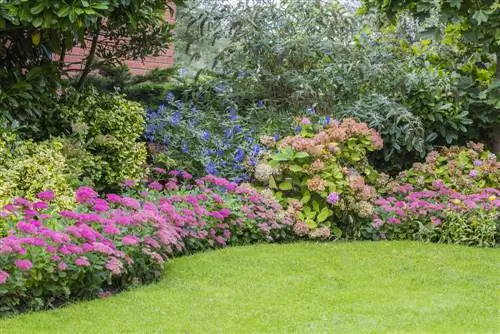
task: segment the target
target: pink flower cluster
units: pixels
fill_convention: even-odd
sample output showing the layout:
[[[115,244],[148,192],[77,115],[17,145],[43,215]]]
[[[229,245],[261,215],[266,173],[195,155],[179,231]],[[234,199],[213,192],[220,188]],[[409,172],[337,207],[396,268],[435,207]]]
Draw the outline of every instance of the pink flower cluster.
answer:
[[[406,184],[395,188],[395,196],[377,199],[375,203],[378,207],[377,213],[373,218],[373,226],[379,228],[385,224],[399,224],[416,219],[428,219],[433,226],[438,226],[446,217],[448,213],[465,213],[471,210],[480,209],[489,212],[496,212],[500,207],[500,190],[492,188],[486,188],[482,192],[475,194],[464,194],[446,187],[441,180],[435,180],[432,184],[433,188],[431,190],[413,191],[413,186]]]
[[[366,123],[360,123],[351,118],[347,118],[340,122],[331,122],[321,131],[311,138],[306,138],[300,135],[290,136],[283,139],[279,145],[280,148],[291,147],[295,150],[307,152],[311,155],[316,157],[324,155],[330,155],[335,154],[339,145],[352,138],[367,137],[370,141],[371,149],[377,150],[383,148],[383,141],[379,133],[373,129],[369,128]]]

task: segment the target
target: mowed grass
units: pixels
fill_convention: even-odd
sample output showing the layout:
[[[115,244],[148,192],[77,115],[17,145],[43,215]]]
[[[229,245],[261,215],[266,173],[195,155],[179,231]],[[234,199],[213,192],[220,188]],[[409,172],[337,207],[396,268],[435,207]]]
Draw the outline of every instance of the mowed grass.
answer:
[[[178,258],[168,264],[165,277],[161,282],[104,299],[80,303],[56,310],[23,315],[13,318],[0,320],[0,333],[391,333],[499,333],[499,250],[407,242],[356,242],[352,243],[303,243],[280,245],[258,245],[246,247],[237,247]]]

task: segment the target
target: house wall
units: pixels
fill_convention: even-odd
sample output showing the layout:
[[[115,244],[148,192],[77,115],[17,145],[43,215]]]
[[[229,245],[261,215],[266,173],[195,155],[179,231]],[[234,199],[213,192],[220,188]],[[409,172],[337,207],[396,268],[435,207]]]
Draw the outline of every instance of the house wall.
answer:
[[[170,45],[168,49],[158,56],[154,57],[147,57],[143,60],[128,60],[124,62],[129,68],[132,74],[137,75],[141,75],[145,74],[151,70],[156,68],[163,69],[171,67],[174,63],[174,46]],[[84,59],[88,54],[90,47],[90,43],[88,48],[83,49],[79,47],[76,47],[66,53],[65,58],[65,62],[69,71],[82,71],[85,63]],[[165,15],[165,19],[173,23],[175,22],[175,10],[172,17],[167,9]]]

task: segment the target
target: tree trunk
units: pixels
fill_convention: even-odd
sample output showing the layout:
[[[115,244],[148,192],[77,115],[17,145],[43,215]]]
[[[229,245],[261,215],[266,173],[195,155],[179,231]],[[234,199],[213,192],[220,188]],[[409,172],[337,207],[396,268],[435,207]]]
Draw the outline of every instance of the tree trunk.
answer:
[[[77,85],[77,88],[80,89],[82,88],[85,81],[87,77],[91,70],[93,63],[97,46],[98,40],[100,33],[101,21],[100,18],[97,22],[97,28],[94,32],[94,34],[92,40],[91,48],[89,54],[86,59],[84,69],[80,78]]]
[[[492,133],[493,147],[493,151],[496,155],[500,154],[500,125],[496,124],[498,125],[493,126]],[[500,81],[500,52],[496,52],[496,79]]]

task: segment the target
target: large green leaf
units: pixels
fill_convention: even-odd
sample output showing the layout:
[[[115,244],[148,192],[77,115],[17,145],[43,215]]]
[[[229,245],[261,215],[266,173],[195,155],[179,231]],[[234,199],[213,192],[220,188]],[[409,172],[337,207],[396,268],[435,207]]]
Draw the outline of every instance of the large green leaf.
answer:
[[[306,152],[297,152],[294,157],[295,158],[304,158],[309,157],[309,154]]]
[[[292,165],[289,167],[290,171],[295,172],[293,173],[302,172],[303,170],[303,168],[301,166],[297,165]]]
[[[326,207],[324,207],[318,215],[317,220],[319,223],[323,222],[334,213]]]
[[[277,189],[277,185],[275,180],[273,176],[270,176],[269,179],[269,187],[272,189]]]
[[[310,190],[306,190],[303,194],[303,196],[301,200],[302,205],[303,204],[307,204],[310,201],[311,197],[311,193],[308,191]]]
[[[279,189],[284,191],[291,190],[293,187],[292,183],[289,181],[284,181],[279,184]]]

